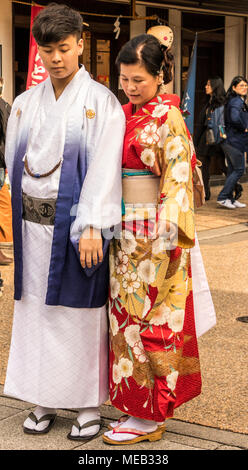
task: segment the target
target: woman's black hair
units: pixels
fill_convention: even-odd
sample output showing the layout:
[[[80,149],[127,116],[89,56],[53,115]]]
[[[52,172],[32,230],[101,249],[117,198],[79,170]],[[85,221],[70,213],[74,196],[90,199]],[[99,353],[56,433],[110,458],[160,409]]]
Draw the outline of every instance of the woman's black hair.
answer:
[[[226,93],[224,87],[223,80],[219,77],[215,77],[213,78],[209,78],[208,80],[210,83],[212,90],[212,91],[211,95],[208,95],[209,103],[209,107],[213,110],[225,104],[226,100]]]
[[[233,86],[236,87],[241,81],[245,81],[243,82],[248,83],[247,79],[245,77],[238,75],[240,76],[235,76],[232,80],[232,81],[227,91],[227,93],[226,97],[227,101],[233,97],[237,96],[237,93],[233,90]]]
[[[148,34],[143,34],[130,39],[121,49],[116,60],[116,64],[120,71],[120,65],[123,64],[129,65],[139,63],[145,67],[148,73],[156,77],[162,70],[164,77],[164,83],[167,84],[172,80],[173,54],[167,50],[166,46],[161,45],[158,39],[152,35]]]
[[[51,3],[46,7],[35,17],[32,29],[32,33],[38,45],[44,46],[50,43],[55,43],[71,35],[75,35],[78,41],[82,37],[83,25],[83,21],[80,13],[69,7],[63,4]]]

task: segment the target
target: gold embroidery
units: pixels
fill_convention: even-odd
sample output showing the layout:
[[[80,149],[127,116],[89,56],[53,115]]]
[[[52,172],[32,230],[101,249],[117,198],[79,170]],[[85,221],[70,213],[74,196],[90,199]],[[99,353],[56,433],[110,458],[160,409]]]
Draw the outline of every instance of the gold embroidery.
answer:
[[[19,117],[20,117],[21,113],[21,109],[19,107],[16,113],[16,116]]]
[[[95,111],[91,109],[88,109],[86,112],[86,117],[90,119],[93,119],[96,115]]]

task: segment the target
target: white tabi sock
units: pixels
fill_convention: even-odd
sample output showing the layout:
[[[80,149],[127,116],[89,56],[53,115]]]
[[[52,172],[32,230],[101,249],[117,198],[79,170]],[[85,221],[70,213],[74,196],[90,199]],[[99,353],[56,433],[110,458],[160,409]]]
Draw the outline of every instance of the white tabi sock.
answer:
[[[130,428],[137,431],[142,431],[148,433],[150,433],[156,431],[157,427],[157,423],[154,421],[146,420],[138,418],[133,417],[129,417],[127,421],[123,422],[119,427],[119,429],[124,428]],[[117,434],[112,431],[107,431],[109,432],[104,433],[104,435],[114,440],[118,441],[131,440],[139,436],[133,434],[127,433],[121,433]]]
[[[98,407],[94,408],[82,408],[78,410],[78,414],[77,419],[80,425],[81,426],[89,421],[98,420],[100,419],[100,412]],[[76,428],[73,424],[71,432],[72,437],[73,436],[89,436],[89,437],[98,433],[100,429],[100,425],[94,425],[87,428],[83,428],[80,432],[80,435],[78,428]]]
[[[50,421],[43,421],[40,423],[36,425],[34,421],[29,418],[27,418],[24,423],[24,427],[25,427],[29,429],[38,431],[42,431],[48,426]],[[48,408],[40,406],[37,406],[33,412],[37,418],[38,419],[39,419],[43,416],[49,414],[56,414],[56,409],[52,408]]]

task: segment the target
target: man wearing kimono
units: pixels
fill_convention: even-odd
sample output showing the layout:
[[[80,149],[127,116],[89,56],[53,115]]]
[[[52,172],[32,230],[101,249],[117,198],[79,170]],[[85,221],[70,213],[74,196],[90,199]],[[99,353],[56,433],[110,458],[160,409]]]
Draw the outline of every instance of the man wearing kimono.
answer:
[[[7,131],[6,160],[12,186],[12,197],[15,261],[15,306],[11,346],[4,393],[38,405],[25,421],[23,430],[27,433],[38,434],[48,432],[55,420],[57,408],[76,408],[80,412],[68,438],[81,440],[96,435],[100,430],[99,407],[108,397],[108,360],[106,303],[108,291],[108,241],[102,237],[102,232],[121,221],[121,165],[122,147],[125,124],[124,114],[118,101],[108,89],[93,80],[82,65],[79,69],[78,57],[83,52],[82,29],[82,19],[79,13],[63,5],[52,4],[40,12],[34,22],[33,31],[43,63],[50,75],[48,79],[17,97],[13,105]]]

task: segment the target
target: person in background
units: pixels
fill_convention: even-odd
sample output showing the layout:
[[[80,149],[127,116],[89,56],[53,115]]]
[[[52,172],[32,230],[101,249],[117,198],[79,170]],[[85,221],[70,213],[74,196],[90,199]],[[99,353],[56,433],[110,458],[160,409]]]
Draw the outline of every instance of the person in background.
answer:
[[[208,144],[207,140],[208,120],[212,112],[218,108],[224,106],[225,102],[225,95],[226,95],[222,79],[219,77],[208,79],[205,88],[207,98],[207,102],[200,113],[199,122],[194,138],[194,142],[196,150],[197,157],[202,163],[202,171],[206,200],[209,200],[211,195],[209,186],[210,172],[210,163],[212,158],[216,159],[217,168],[219,169],[222,174],[227,174],[227,168],[225,162],[225,155],[222,149],[221,143]]]
[[[245,172],[245,158],[244,154],[248,149],[248,108],[246,102],[248,83],[244,77],[240,76],[233,77],[233,79],[226,95],[225,116],[226,133],[227,137],[226,141],[222,146],[226,156],[228,165],[228,175],[226,179],[225,184],[217,199],[218,204],[229,209],[233,209],[246,207],[246,204],[240,202],[233,198],[233,193],[235,186]]]
[[[13,239],[12,230],[12,216],[11,199],[9,191],[7,184],[5,180],[6,176],[6,167],[4,155],[5,151],[5,137],[8,119],[11,109],[10,105],[2,98],[4,80],[0,76],[0,102],[1,124],[0,154],[0,243],[4,245],[6,244],[12,243]],[[6,265],[10,264],[13,260],[5,255],[0,248],[0,265]]]

